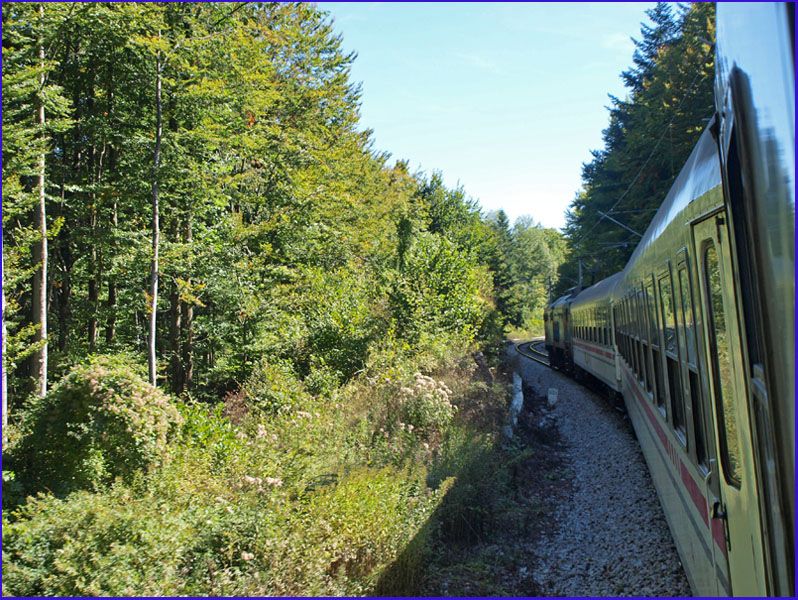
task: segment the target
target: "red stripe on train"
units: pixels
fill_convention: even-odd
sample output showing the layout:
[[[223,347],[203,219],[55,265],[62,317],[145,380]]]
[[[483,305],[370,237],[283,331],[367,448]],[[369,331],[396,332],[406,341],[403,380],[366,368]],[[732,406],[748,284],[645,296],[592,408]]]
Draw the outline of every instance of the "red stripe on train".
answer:
[[[589,352],[607,357],[607,358],[614,359],[614,354],[610,352],[602,350],[597,347],[587,343],[580,341],[573,341],[574,345],[578,346]]]
[[[705,525],[710,527],[712,536],[717,546],[726,556],[727,552],[723,523],[718,519],[710,520],[707,512],[708,508],[706,498],[698,486],[685,465],[675,453],[669,440],[664,430],[654,414],[652,409],[642,396],[636,383],[630,375],[628,366],[624,364],[623,369],[624,373],[635,398],[642,407],[657,436],[666,452],[678,469],[682,480]]]

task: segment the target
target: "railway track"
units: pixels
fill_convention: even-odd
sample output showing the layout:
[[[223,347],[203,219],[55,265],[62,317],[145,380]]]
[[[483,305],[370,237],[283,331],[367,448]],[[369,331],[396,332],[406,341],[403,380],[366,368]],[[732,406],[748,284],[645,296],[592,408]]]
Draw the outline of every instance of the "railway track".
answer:
[[[542,339],[529,341],[515,344],[516,351],[521,355],[529,359],[549,367],[550,365],[547,352],[541,350],[545,343]]]

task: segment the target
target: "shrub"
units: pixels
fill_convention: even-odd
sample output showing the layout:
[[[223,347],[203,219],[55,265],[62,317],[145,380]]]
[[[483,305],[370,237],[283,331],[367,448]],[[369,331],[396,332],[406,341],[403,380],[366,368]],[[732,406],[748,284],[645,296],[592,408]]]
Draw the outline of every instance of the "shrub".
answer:
[[[471,341],[482,320],[485,307],[479,296],[479,281],[477,272],[456,245],[444,238],[430,234],[420,234],[409,248],[401,271],[391,287],[389,303],[400,337],[416,345],[424,332],[436,335],[445,332],[458,334]]]
[[[413,383],[409,386],[402,386],[399,391],[399,399],[403,421],[424,432],[430,433],[434,431],[440,432],[446,429],[455,414],[456,408],[451,402],[451,392],[445,383],[416,372]]]
[[[129,595],[164,593],[163,585],[174,572],[173,559],[176,541],[185,538],[184,530],[191,524],[154,505],[148,507],[122,486],[115,486],[104,493],[77,492],[64,499],[42,495],[28,500],[12,521],[3,523],[3,595],[37,596],[42,595],[70,596]]]
[[[424,485],[425,469],[379,469],[359,468],[335,482],[300,495],[288,494],[280,487],[220,491],[217,486],[225,480],[212,477],[213,493],[153,477],[132,487],[120,482],[96,493],[80,491],[62,500],[49,495],[32,498],[3,525],[3,595],[192,595],[259,596],[270,595],[357,595],[370,593],[392,562],[391,582],[418,582],[428,548],[425,524],[447,490],[447,482],[434,491]],[[147,493],[135,489],[144,485]],[[179,474],[166,472],[166,478]]]
[[[307,394],[302,384],[298,379],[289,362],[285,361],[279,361],[269,362],[263,359],[256,366],[242,387],[245,393],[249,405],[262,412],[275,415],[290,412],[301,406],[306,398]]]
[[[98,356],[92,358],[85,364],[74,367],[51,391],[45,398],[34,401],[24,420],[22,438],[12,453],[11,462],[29,491],[48,489],[57,494],[64,494],[77,489],[94,488],[119,476],[127,479],[138,470],[149,466],[161,457],[169,437],[182,418],[167,396],[146,382],[138,369],[125,359],[117,357]]]

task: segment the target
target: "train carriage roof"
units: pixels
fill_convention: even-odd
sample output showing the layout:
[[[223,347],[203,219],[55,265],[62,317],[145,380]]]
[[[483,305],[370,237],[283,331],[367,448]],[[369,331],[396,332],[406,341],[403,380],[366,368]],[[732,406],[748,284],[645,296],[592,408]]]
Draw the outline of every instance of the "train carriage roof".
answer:
[[[573,301],[571,306],[572,310],[579,307],[598,300],[604,300],[608,301],[612,294],[616,285],[620,280],[622,276],[622,271],[615,274],[600,281],[592,286],[585,289],[576,296]]]
[[[569,292],[554,300],[549,306],[550,309],[554,309],[564,305],[572,298],[573,294]]]

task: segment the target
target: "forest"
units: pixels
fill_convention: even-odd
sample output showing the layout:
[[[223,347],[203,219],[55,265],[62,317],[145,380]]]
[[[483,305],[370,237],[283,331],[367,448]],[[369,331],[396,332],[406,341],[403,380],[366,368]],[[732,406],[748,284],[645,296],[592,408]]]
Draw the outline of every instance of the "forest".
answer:
[[[495,441],[508,394],[499,366],[508,331],[540,332],[542,311],[568,250],[563,234],[522,218],[511,225],[504,212],[487,213],[461,188],[446,188],[441,173],[410,172],[409,163],[378,149],[359,117],[360,88],[349,76],[355,56],[344,52],[330,15],[310,3],[3,3],[2,289],[3,325],[3,595],[218,595],[407,593],[422,590],[431,546],[469,538],[493,524],[505,472],[497,460]]]
[[[681,4],[661,2],[646,12],[650,22],[642,25],[640,38],[636,39],[632,66],[621,74],[628,94],[624,99],[610,96],[609,124],[603,132],[604,148],[592,151],[593,159],[583,166],[581,188],[574,198],[566,215],[567,258],[560,267],[557,294],[579,284],[579,263],[582,262],[582,283],[585,287],[623,269],[714,112],[713,79],[714,73],[715,3],[697,3]]]
[[[499,443],[509,393],[502,360],[507,337],[540,335],[543,307],[550,298],[578,284],[580,263],[585,286],[622,268],[712,114],[714,4],[656,4],[642,28],[631,67],[622,73],[628,96],[611,99],[603,146],[586,165],[563,232],[486,210],[461,187],[446,187],[442,172],[411,172],[411,157],[391,158],[360,120],[361,89],[350,73],[356,55],[345,52],[331,16],[311,3],[3,3],[2,196],[3,595],[333,595],[441,593],[435,578],[456,579],[459,567],[446,563],[447,548],[467,545],[513,516],[506,491],[518,450]]]

